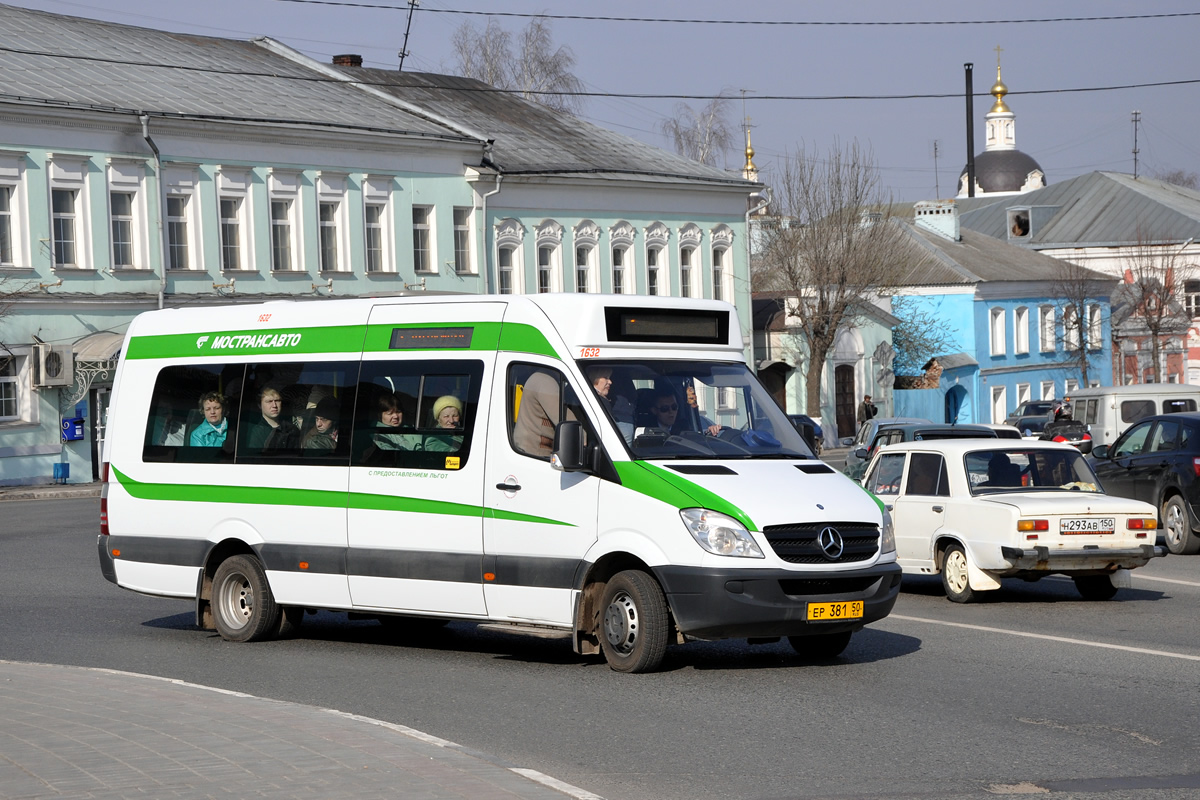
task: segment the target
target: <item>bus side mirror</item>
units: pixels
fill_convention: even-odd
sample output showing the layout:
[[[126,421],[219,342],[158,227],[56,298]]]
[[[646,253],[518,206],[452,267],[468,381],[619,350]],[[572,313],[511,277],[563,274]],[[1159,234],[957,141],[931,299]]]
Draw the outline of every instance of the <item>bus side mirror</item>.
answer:
[[[563,421],[556,426],[555,433],[554,451],[551,457],[551,464],[553,468],[567,472],[585,471],[584,454],[585,449],[583,425],[578,421]]]

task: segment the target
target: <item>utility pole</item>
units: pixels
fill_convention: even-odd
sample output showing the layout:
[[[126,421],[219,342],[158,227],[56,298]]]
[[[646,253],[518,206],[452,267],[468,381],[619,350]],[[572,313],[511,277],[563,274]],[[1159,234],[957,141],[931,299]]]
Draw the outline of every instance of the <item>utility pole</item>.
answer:
[[[967,197],[975,197],[975,165],[974,142],[973,115],[973,63],[964,63],[965,82],[967,165]]]
[[[406,28],[404,38],[403,49],[398,53],[399,57],[399,64],[398,71],[403,71],[404,60],[408,53],[408,41],[413,17],[413,13],[419,4],[419,0],[409,0],[409,5]]]
[[[1133,176],[1136,180],[1138,176],[1138,156],[1139,152],[1138,145],[1138,130],[1141,112],[1135,109],[1132,113],[1133,133],[1134,133],[1133,146]]]
[[[938,177],[938,169],[937,164],[939,152],[939,140],[934,139],[933,142],[933,157],[935,173],[935,198],[940,198],[940,183]]]

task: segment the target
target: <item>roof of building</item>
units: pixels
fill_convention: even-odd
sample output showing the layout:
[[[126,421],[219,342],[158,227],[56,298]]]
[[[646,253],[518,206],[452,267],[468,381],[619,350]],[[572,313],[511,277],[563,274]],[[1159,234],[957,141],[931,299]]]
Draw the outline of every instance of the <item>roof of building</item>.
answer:
[[[1018,195],[998,198],[996,202],[960,214],[960,225],[998,239],[1008,239],[1008,208],[1042,207],[1045,213],[1036,215],[1027,243],[1035,248],[1127,245],[1137,243],[1140,235],[1152,241],[1174,243],[1200,238],[1200,193],[1156,179],[1111,172],[1096,171]]]
[[[986,193],[1019,192],[1026,184],[1031,173],[1038,171],[1044,171],[1033,157],[1019,150],[987,150],[976,155],[975,160],[975,176],[977,185]],[[959,176],[960,181],[967,171],[965,165]]]
[[[902,285],[934,285],[1005,281],[1026,282],[1044,282],[1058,280],[1063,261],[971,230],[960,228],[961,240],[955,241],[915,225],[904,223],[911,230],[914,237],[924,248],[929,256],[913,269]],[[1111,283],[1115,279],[1102,273],[1078,267],[1072,277]]]
[[[635,174],[642,178],[685,179],[754,187],[737,173],[717,169],[592,124],[567,113],[555,111],[472,79],[437,74],[339,66],[340,71],[402,100],[461,123],[495,140],[490,162],[506,174]]]
[[[287,49],[268,40],[245,41],[176,33],[0,5],[0,100],[79,106],[90,109],[285,123],[331,125],[463,139],[461,133],[343,85],[335,76],[324,76],[267,45]]]

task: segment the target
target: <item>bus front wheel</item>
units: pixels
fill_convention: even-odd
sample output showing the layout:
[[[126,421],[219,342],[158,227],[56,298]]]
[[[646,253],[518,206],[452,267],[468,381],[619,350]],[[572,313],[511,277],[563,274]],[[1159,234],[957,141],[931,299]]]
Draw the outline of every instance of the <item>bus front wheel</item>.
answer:
[[[221,563],[213,577],[211,607],[216,628],[221,637],[229,641],[238,642],[260,641],[277,635],[280,630],[283,610],[276,604],[260,562],[251,556],[239,555],[230,557]]]
[[[617,574],[608,581],[601,605],[601,648],[610,667],[615,671],[634,673],[655,671],[661,663],[666,651],[669,624],[667,605],[661,589],[653,577],[642,571],[628,570]]]

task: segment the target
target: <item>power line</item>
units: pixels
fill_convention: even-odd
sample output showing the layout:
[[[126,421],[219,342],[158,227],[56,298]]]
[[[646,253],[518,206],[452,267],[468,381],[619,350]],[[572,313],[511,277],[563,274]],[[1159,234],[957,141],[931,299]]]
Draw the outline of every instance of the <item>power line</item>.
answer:
[[[1137,20],[1200,16],[1200,12],[1179,12],[1154,14],[985,20],[865,21],[719,20],[688,18],[657,18],[615,17],[595,15],[570,15],[523,12],[479,11],[451,9],[420,8],[423,12],[475,16],[526,18],[541,18],[554,20],[683,24],[774,26],[860,26],[865,27],[914,26],[990,25]],[[402,11],[409,7],[375,3],[355,2],[347,0],[275,0],[279,2]]]
[[[404,83],[391,80],[372,81],[349,75],[344,79],[313,74],[307,75],[286,75],[270,72],[259,72],[143,61],[31,50],[0,46],[0,51],[20,55],[128,66],[242,77],[252,77],[301,82],[337,84],[352,82],[364,85],[397,88],[407,88]],[[466,93],[564,96],[658,100],[683,100],[706,101],[723,98],[721,95],[635,93],[588,91],[567,92],[521,89],[503,89],[482,85],[478,87],[442,87],[448,90]],[[748,99],[753,102],[770,101],[830,101],[907,100],[961,98],[962,92],[928,93],[857,95],[757,95]],[[1100,92],[1200,84],[1200,79],[1176,80],[1102,86],[1027,90],[1009,93],[1008,97],[1054,94]],[[990,96],[988,92],[978,92],[975,96]],[[429,88],[421,83],[410,88]]]

